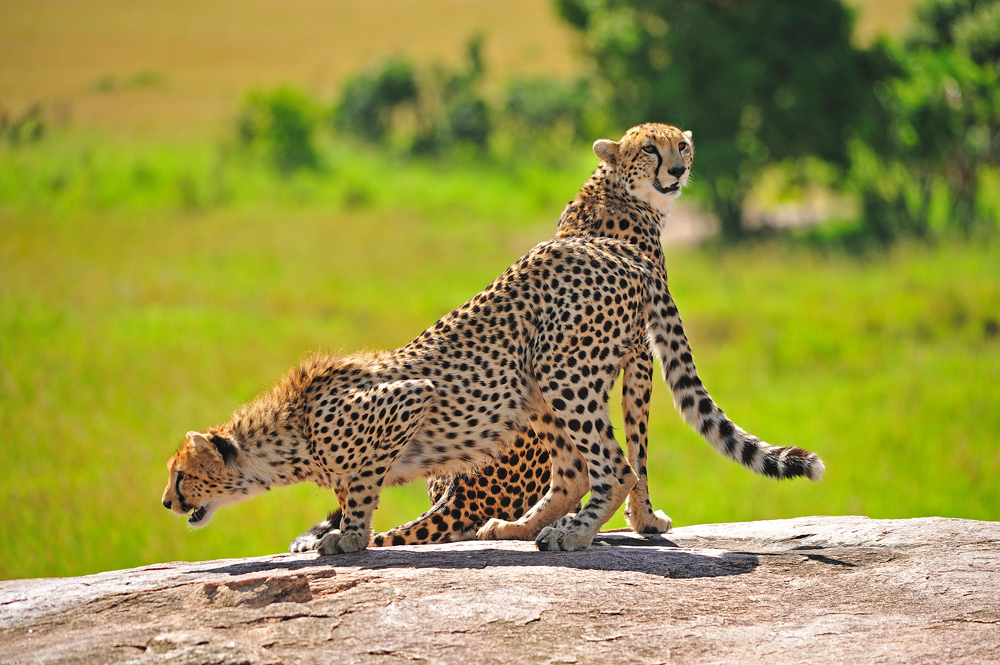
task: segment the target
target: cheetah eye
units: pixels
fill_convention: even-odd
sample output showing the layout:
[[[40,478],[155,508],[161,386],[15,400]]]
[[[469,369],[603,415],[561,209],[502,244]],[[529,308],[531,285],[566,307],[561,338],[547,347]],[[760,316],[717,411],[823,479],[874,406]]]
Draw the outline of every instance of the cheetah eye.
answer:
[[[679,143],[678,148],[680,153],[684,153],[689,147],[688,143],[684,142],[680,142],[682,143]]]
[[[656,152],[656,147],[646,145],[641,149],[648,154],[655,154]]]

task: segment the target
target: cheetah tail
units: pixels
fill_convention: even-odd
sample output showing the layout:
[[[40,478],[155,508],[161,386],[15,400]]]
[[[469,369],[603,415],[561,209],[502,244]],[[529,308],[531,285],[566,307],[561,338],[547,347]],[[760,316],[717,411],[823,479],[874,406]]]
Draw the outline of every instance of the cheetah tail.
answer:
[[[797,447],[782,447],[771,445],[750,434],[734,424],[714,402],[699,378],[675,302],[664,287],[660,292],[666,296],[653,299],[651,322],[648,331],[650,347],[660,360],[664,379],[670,388],[675,405],[689,424],[720,453],[753,471],[775,479],[805,476],[814,481],[819,481],[824,473],[824,464],[816,454]]]

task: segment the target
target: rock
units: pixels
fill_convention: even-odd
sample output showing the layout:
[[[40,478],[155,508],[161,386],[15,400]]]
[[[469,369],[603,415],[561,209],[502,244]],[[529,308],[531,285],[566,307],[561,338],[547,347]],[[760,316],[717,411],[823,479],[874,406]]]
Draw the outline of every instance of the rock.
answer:
[[[154,565],[75,578],[0,581],[0,662],[7,663],[393,663],[410,660],[434,663],[800,663],[804,662],[973,663],[1000,662],[1000,523],[950,519],[874,520],[858,517],[815,517],[785,520],[678,528],[665,537],[643,537],[627,532],[606,532],[586,552],[538,552],[530,542],[476,542],[377,549],[334,557],[282,554],[257,558]]]

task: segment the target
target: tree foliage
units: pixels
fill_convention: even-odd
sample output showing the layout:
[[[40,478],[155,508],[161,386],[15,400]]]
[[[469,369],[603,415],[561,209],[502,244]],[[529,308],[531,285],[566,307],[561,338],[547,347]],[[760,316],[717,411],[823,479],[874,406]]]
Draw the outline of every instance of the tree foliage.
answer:
[[[876,102],[871,87],[879,75],[879,59],[851,45],[852,15],[839,0],[556,0],[561,16],[578,30],[608,92],[615,118],[624,125],[653,120],[693,128],[703,195],[720,218],[724,235],[734,239],[743,234],[742,204],[764,165],[771,161],[813,155],[843,166],[848,162],[848,142],[854,128],[865,122]]]
[[[877,88],[882,120],[877,131],[859,132],[859,142],[855,149],[858,157],[854,177],[861,195],[865,223],[879,240],[888,241],[901,234],[928,235],[933,192],[943,184],[948,198],[948,224],[967,236],[982,220],[977,207],[983,166],[1000,164],[1000,0],[931,0],[917,7],[915,24],[902,43],[882,46],[894,65],[891,75]]]
[[[383,141],[390,130],[394,112],[400,107],[416,104],[420,95],[413,63],[401,58],[392,58],[365,72],[360,73],[353,77],[345,84],[339,101],[334,110],[334,122],[337,128],[356,134],[375,142]]]

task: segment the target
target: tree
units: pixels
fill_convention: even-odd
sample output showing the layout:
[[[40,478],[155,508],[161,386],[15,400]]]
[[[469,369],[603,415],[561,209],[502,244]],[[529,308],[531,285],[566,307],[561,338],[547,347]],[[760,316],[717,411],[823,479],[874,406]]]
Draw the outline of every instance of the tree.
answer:
[[[742,207],[763,166],[771,161],[813,155],[843,166],[848,162],[848,138],[876,104],[871,84],[880,76],[873,55],[851,46],[852,14],[837,0],[556,0],[560,15],[582,34],[585,49],[592,57],[618,121],[627,125],[648,121],[670,122],[694,131],[699,179],[706,183],[701,194],[719,217],[724,237],[735,240],[744,234]]]
[[[945,225],[968,235],[981,219],[977,207],[982,167],[1000,161],[1000,0],[931,0],[916,7],[914,26],[902,42],[879,45],[890,64],[888,76],[875,89],[880,104],[879,123],[857,133],[849,179],[858,193],[862,207],[862,232],[885,244],[901,235],[930,236],[932,200],[944,189],[948,204]]]
[[[976,222],[976,206],[981,165],[1000,163],[1000,0],[932,0],[917,7],[917,23],[897,56],[903,73],[891,82],[892,90],[888,105],[892,112],[896,153],[916,173],[925,177],[928,172],[943,173],[951,195],[951,223],[967,234]]]
[[[407,60],[393,57],[370,70],[356,75],[347,81],[333,113],[334,123],[337,128],[356,134],[376,143],[384,141],[392,127],[393,115],[398,108],[417,104],[420,93],[413,64]]]

